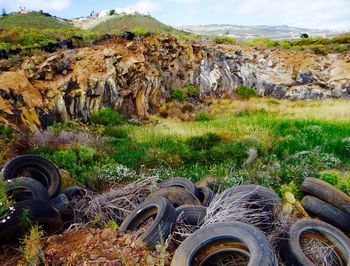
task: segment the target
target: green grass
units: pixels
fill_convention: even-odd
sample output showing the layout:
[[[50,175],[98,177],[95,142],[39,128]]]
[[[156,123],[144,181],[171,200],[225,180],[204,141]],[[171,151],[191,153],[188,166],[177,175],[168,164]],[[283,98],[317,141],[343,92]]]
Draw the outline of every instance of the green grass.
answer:
[[[72,27],[68,23],[57,19],[53,17],[42,15],[44,14],[36,13],[23,14],[15,13],[17,14],[12,14],[4,16],[0,18],[0,28],[5,29],[16,27],[33,28],[41,30],[46,29],[59,29]]]
[[[119,34],[128,31],[143,35],[150,33],[164,34],[177,33],[178,31],[173,28],[162,23],[150,16],[138,15],[125,15],[121,16],[117,15],[113,15],[107,20],[102,22],[96,26],[91,29],[92,30],[99,33],[112,33]]]
[[[48,29],[41,29],[22,27],[11,27],[13,28],[6,29],[0,32],[0,49],[28,48],[32,48],[37,46],[46,45],[51,42],[55,43],[59,41],[67,39],[73,36],[79,36],[84,39],[82,41],[74,40],[75,45],[81,45],[92,40],[97,38],[97,34],[89,31],[84,31],[77,28],[70,28]]]
[[[267,38],[257,38],[249,42],[246,41],[242,43],[245,45],[263,48],[277,48],[297,50],[310,50],[316,53],[321,54],[327,54],[333,52],[337,52],[341,53],[349,51],[350,43],[350,33],[346,33],[332,38],[323,38],[319,37],[311,38],[303,38],[290,41],[286,40],[281,41],[277,41]]]
[[[54,161],[57,165],[70,171],[79,182],[84,184],[93,183],[96,176],[104,169],[105,179],[115,176],[116,180],[131,181],[140,176],[147,175],[156,175],[163,179],[172,176],[184,176],[196,181],[207,175],[213,175],[218,177],[219,182],[216,188],[236,185],[242,183],[256,183],[273,188],[278,192],[298,188],[305,178],[310,176],[327,178],[337,183],[340,188],[349,193],[349,184],[342,179],[324,176],[324,171],[333,170],[345,172],[350,170],[350,124],[347,113],[349,102],[332,100],[328,101],[301,102],[277,101],[268,99],[252,98],[244,101],[234,100],[212,100],[207,103],[206,114],[211,118],[184,122],[177,119],[157,119],[155,123],[150,123],[140,126],[125,124],[105,127],[102,133],[109,137],[103,144],[105,151],[101,152],[95,148],[86,146],[68,147],[38,147],[33,151]],[[256,149],[258,155],[252,164],[245,164],[251,149]],[[296,190],[296,196],[302,195]]]

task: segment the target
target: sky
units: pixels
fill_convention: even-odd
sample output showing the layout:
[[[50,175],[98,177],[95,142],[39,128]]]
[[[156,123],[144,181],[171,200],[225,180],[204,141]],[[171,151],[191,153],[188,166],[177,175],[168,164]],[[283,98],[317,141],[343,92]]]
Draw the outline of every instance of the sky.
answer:
[[[350,31],[350,0],[222,0],[218,1],[212,0],[103,0],[0,0],[0,8],[5,8],[6,12],[18,11],[20,6],[33,10],[42,10],[57,16],[67,18],[86,16],[90,14],[92,10],[102,10],[120,7],[129,7],[143,13],[148,13],[164,23],[175,26],[186,25],[213,24],[256,25],[285,25],[310,28],[340,30],[346,30]]]

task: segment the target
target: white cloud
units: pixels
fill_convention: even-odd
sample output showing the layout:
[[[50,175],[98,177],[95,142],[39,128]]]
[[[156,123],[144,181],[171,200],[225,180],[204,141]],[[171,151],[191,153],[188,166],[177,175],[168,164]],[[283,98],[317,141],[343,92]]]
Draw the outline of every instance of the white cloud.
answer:
[[[73,0],[10,0],[12,1],[4,0],[0,0],[0,5],[16,10],[21,6],[26,8],[30,10],[34,10],[55,11],[59,11],[63,10],[67,8],[71,5],[72,1]]]
[[[161,11],[161,6],[158,2],[146,0],[140,0],[134,4],[132,4],[128,6],[127,7],[144,14],[151,13],[151,14],[155,12]]]

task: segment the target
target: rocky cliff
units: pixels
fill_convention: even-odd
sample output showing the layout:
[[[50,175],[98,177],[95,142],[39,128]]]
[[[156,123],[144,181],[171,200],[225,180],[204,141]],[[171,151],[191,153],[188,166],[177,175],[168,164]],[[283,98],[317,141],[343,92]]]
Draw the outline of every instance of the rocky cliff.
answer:
[[[173,38],[150,37],[140,40],[128,41],[121,38],[116,38],[102,42],[91,47],[69,50],[28,58],[21,62],[20,66],[13,66],[10,60],[0,60],[0,120],[12,126],[24,127],[34,131],[46,126],[56,120],[64,121],[75,118],[87,121],[92,113],[108,105],[128,117],[135,117],[146,120],[149,115],[157,112],[160,106],[170,99],[171,88],[181,87],[188,83],[196,85],[200,90],[200,98],[233,96],[236,87],[242,84],[255,87],[260,96],[295,99],[321,99],[333,97],[349,98],[350,92],[350,54],[330,54],[326,56],[300,51],[270,50],[230,45],[197,44],[187,42]]]

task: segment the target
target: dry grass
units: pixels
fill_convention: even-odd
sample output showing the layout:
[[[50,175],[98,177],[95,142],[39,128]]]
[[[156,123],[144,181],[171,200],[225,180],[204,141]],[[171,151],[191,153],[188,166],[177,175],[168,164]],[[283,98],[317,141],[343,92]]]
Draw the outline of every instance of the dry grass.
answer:
[[[229,117],[238,113],[239,112],[244,113],[248,111],[253,112],[263,110],[269,113],[275,113],[277,117],[284,118],[310,119],[314,119],[330,121],[348,121],[350,114],[350,101],[335,99],[306,101],[299,101],[279,100],[268,98],[252,98],[246,101],[238,100],[218,99],[210,100],[212,113],[217,116]]]
[[[60,131],[50,130],[51,129],[41,132],[38,131],[31,135],[21,135],[22,141],[26,142],[29,146],[33,147],[45,145],[53,145],[51,146],[81,144],[89,146],[95,146],[99,143],[103,142],[103,139],[98,135],[92,135],[86,132],[74,131],[66,131],[64,130]]]
[[[207,209],[207,213],[204,219],[202,227],[212,224],[216,223],[235,222],[233,221],[240,222],[250,224],[259,227],[266,227],[266,223],[272,213],[264,210],[264,203],[260,201],[255,201],[249,200],[247,196],[254,191],[252,191],[248,193],[227,193],[223,192],[213,200],[210,204]],[[255,208],[251,208],[252,205],[256,206]]]
[[[143,202],[146,196],[158,188],[156,177],[148,177],[139,180],[133,183],[131,183],[123,187],[116,187],[112,188],[108,191],[101,194],[96,194],[88,191],[84,198],[72,202],[72,206],[75,212],[75,216],[79,223],[72,226],[75,227],[82,227],[90,225],[99,226],[105,226],[108,222],[113,221],[121,222],[137,205]]]
[[[336,251],[336,247],[319,239],[313,238],[307,238],[302,241],[302,246],[304,254],[316,265],[325,266],[332,266],[343,265]]]

